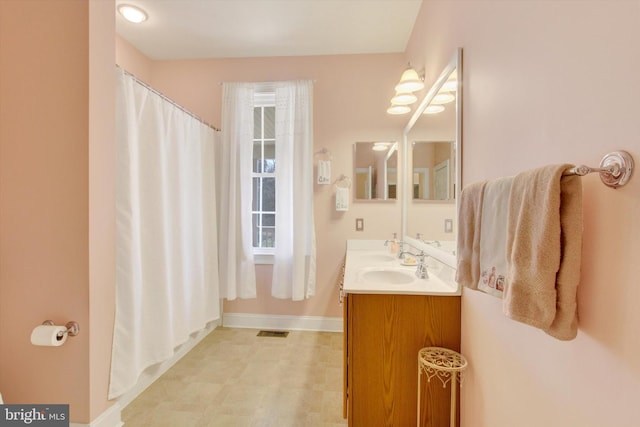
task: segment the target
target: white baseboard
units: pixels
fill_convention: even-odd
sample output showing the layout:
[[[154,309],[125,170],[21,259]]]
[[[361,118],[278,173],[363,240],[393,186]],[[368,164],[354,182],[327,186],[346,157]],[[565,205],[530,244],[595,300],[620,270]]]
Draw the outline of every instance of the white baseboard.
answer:
[[[70,423],[69,426],[72,427],[120,427],[124,425],[121,419],[121,409],[122,409],[118,403],[115,403],[101,414],[95,419],[88,424],[76,423]]]
[[[242,313],[223,313],[223,326],[228,327],[258,329],[287,330],[315,331],[338,332],[343,332],[343,317],[298,316],[280,315],[265,315]]]

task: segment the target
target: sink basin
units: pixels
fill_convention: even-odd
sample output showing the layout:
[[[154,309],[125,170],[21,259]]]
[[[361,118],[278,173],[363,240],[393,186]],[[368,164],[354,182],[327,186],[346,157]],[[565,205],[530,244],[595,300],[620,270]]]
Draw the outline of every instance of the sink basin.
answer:
[[[371,263],[389,262],[394,260],[397,258],[396,257],[392,255],[382,254],[368,254],[364,255],[360,255],[359,260],[364,262]]]
[[[404,270],[384,269],[377,269],[373,270],[369,270],[362,273],[362,281],[370,283],[381,284],[408,284],[412,282],[416,279],[413,272]]]

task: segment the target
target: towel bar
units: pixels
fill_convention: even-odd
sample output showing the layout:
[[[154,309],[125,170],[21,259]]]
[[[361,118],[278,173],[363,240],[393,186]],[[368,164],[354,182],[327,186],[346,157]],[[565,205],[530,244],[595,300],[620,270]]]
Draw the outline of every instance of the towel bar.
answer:
[[[583,165],[568,169],[563,174],[563,176],[574,176],[572,175],[583,176],[591,173],[598,172],[603,183],[609,187],[616,188],[624,185],[631,179],[634,164],[632,156],[627,151],[615,151],[604,156],[600,163],[599,168],[593,168]]]

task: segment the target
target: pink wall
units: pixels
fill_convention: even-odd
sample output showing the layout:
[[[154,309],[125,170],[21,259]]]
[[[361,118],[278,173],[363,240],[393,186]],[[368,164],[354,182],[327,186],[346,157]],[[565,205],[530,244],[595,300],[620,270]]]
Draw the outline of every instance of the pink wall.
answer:
[[[72,419],[88,420],[89,359],[89,336],[84,332],[59,348],[34,347],[29,339],[32,328],[48,318],[60,324],[75,319],[82,327],[88,325],[89,274],[88,231],[88,57],[88,2],[39,2],[1,1],[0,6],[1,32],[0,122],[0,192],[0,293],[0,358],[2,391],[8,403],[70,403]]]
[[[626,149],[640,162],[640,80],[636,74],[640,67],[640,1],[578,1],[530,2],[425,0],[407,51],[408,59],[414,64],[426,64],[428,76],[436,76],[458,46],[464,47],[464,184],[504,176],[547,164],[566,162],[596,165],[609,150]],[[562,343],[535,329],[506,319],[501,313],[501,301],[481,293],[465,290],[462,301],[462,351],[471,363],[462,392],[462,425],[469,427],[631,426],[640,424],[640,334],[640,289],[638,285],[640,244],[640,178],[637,174],[628,186],[614,191],[604,186],[596,175],[583,178],[585,215],[582,277],[579,293],[580,332],[576,340]]]
[[[334,178],[343,173],[353,178],[353,143],[357,141],[399,140],[402,128],[408,117],[387,115],[386,110],[395,85],[405,67],[404,55],[399,54],[300,57],[192,60],[188,61],[152,61],[149,83],[175,101],[214,125],[220,125],[222,81],[268,81],[298,79],[314,79],[314,137],[316,150],[327,147],[333,155],[332,172]],[[353,203],[347,213],[336,213],[332,186],[315,186],[315,214],[317,241],[318,280],[316,296],[306,301],[296,302],[275,299],[270,296],[271,265],[256,266],[258,277],[258,298],[253,300],[238,300],[225,303],[224,312],[229,313],[241,313],[340,317],[343,313],[338,303],[337,282],[345,252],[346,240],[352,238],[387,238],[394,232],[400,232],[400,203]],[[365,232],[355,232],[355,220],[359,217],[364,218]],[[128,57],[117,52],[117,61],[128,70]]]
[[[105,411],[111,404],[107,399],[110,369],[115,300],[115,115],[115,85],[113,64],[115,60],[115,27],[114,0],[89,2],[89,41],[89,189],[89,275],[90,297],[89,307],[90,325],[89,347],[90,373],[90,419],[93,420]]]
[[[126,40],[117,35],[115,37],[116,64],[123,66],[126,66],[127,71],[133,74],[140,79],[146,82],[151,81],[151,72],[152,62],[138,50]]]
[[[113,169],[108,166],[112,157],[102,144],[112,147],[113,125],[113,3],[70,0],[48,1],[2,1],[0,6],[0,240],[0,388],[7,403],[69,403],[71,421],[88,422],[94,412],[100,413],[107,407],[105,381],[108,375],[113,285],[113,240],[100,233],[112,232],[113,213],[100,211],[113,199],[102,191],[113,186]],[[78,321],[82,332],[59,348],[32,346],[29,338],[32,329],[48,318],[61,325],[70,320]],[[108,74],[99,72],[105,61],[110,63]],[[103,162],[98,169],[89,171],[98,158]],[[99,299],[90,307],[90,298],[94,296]],[[96,224],[105,230],[90,230]],[[98,122],[101,129],[92,128]]]

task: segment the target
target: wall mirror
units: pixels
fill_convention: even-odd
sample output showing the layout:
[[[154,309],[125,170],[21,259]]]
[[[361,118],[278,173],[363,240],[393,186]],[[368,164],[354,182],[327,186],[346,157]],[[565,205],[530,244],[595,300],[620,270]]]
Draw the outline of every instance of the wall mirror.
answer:
[[[414,201],[426,200],[446,202],[453,202],[455,191],[455,141],[427,141],[417,140],[411,141],[412,175],[410,185],[412,185],[412,197]],[[450,111],[449,115],[455,120],[455,113]],[[422,120],[427,121],[426,117]]]
[[[354,145],[354,187],[355,192],[354,197],[355,201],[372,200],[389,200],[394,201],[397,197],[397,190],[398,146],[397,141],[376,141],[374,142],[356,142]]]
[[[450,266],[456,268],[455,244],[457,228],[457,203],[461,180],[461,153],[462,149],[461,130],[462,92],[461,88],[462,66],[462,49],[457,49],[449,62],[422,99],[403,131],[403,149],[406,154],[403,158],[403,189],[402,222],[403,240],[415,247],[421,249]]]

